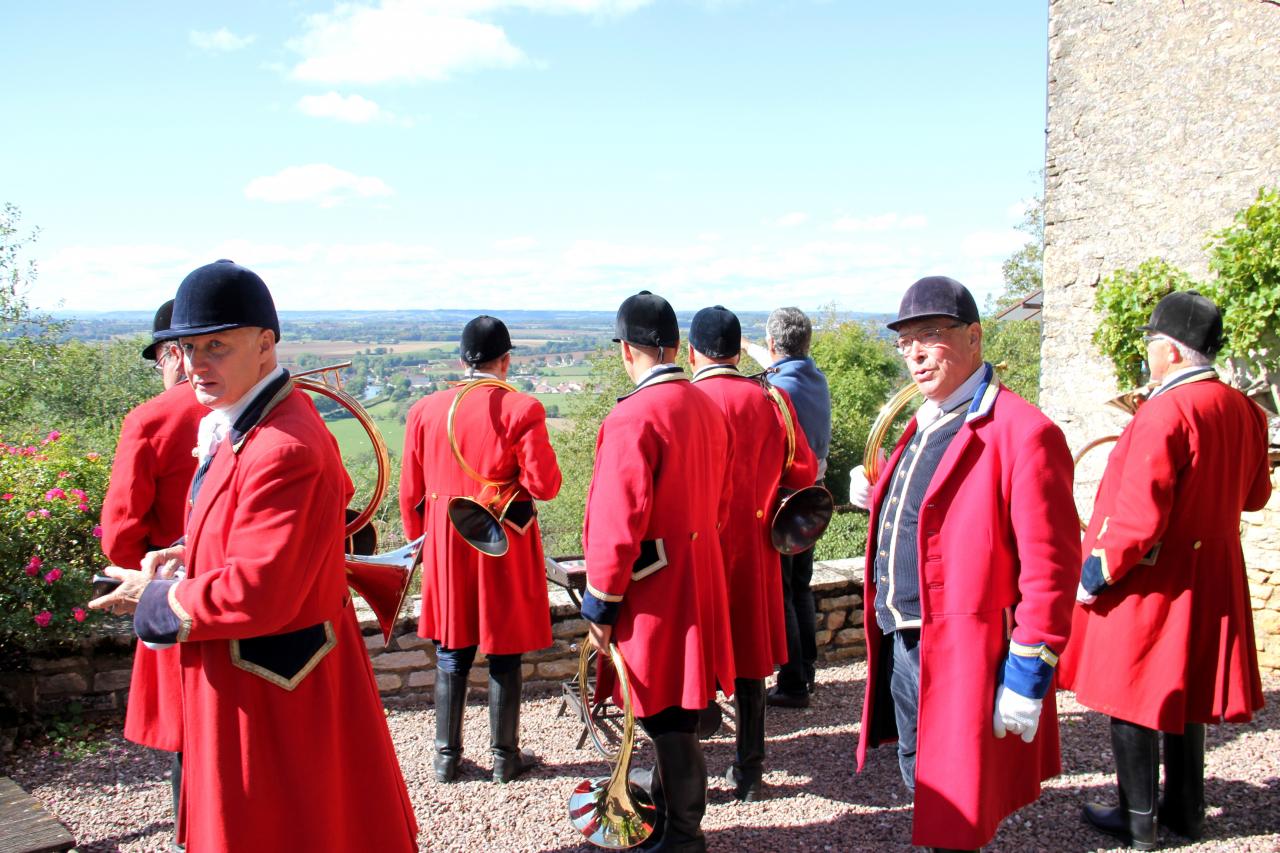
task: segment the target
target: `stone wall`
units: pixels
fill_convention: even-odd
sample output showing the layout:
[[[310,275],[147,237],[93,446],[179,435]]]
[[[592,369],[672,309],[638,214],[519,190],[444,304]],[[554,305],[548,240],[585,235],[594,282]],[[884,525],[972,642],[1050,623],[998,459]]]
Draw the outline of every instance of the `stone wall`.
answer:
[[[126,705],[132,661],[131,635],[121,631],[86,644],[76,653],[31,660],[30,672],[0,672],[0,704],[25,715],[48,717],[66,713],[75,702],[87,713],[121,713]],[[812,580],[818,612],[818,642],[821,661],[843,660],[865,655],[862,606],[861,560],[817,562]],[[371,612],[356,598],[363,631],[381,693],[391,704],[431,695],[435,678],[435,657],[432,643],[416,636],[416,616],[401,619],[387,648]],[[550,585],[553,645],[524,656],[524,675],[529,691],[552,691],[576,673],[578,654],[573,647],[586,633],[586,625],[564,590]],[[487,687],[487,668],[481,654],[469,677],[473,687]],[[16,728],[12,721],[0,722],[0,753],[11,747]],[[419,604],[415,596],[412,610],[416,614]]]
[[[1207,0],[1191,4],[1168,0],[1050,0],[1044,271],[1043,345],[1041,405],[1064,429],[1073,449],[1093,438],[1119,432],[1127,418],[1101,405],[1118,391],[1111,365],[1090,344],[1098,318],[1093,309],[1096,284],[1118,268],[1130,268],[1150,257],[1161,256],[1199,278],[1207,276],[1206,236],[1230,223],[1235,212],[1251,203],[1261,185],[1280,186],[1280,4],[1255,0]],[[1249,519],[1245,541],[1257,601],[1270,602],[1275,593],[1280,527],[1274,510]],[[1276,668],[1280,634],[1272,616],[1258,616],[1259,644],[1268,647],[1269,668]],[[1100,465],[1084,465],[1077,494],[1085,503],[1096,483]]]
[[[1267,507],[1260,512],[1245,515],[1243,540],[1248,558],[1248,577],[1260,667],[1265,671],[1280,673],[1280,536],[1276,535],[1280,527],[1280,469],[1273,469],[1272,476],[1273,493]]]

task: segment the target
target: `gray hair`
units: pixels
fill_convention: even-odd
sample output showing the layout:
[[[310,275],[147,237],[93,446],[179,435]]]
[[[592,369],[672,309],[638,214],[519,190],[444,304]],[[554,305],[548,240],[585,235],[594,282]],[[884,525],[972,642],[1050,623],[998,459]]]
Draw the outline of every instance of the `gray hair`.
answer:
[[[774,348],[780,354],[793,357],[806,357],[809,351],[812,334],[812,325],[810,319],[797,307],[782,307],[773,311],[769,317],[766,326],[766,333],[773,340]]]
[[[1183,361],[1185,361],[1189,367],[1201,367],[1214,365],[1215,358],[1192,348],[1187,345],[1166,336],[1163,338],[1170,343],[1178,352]]]

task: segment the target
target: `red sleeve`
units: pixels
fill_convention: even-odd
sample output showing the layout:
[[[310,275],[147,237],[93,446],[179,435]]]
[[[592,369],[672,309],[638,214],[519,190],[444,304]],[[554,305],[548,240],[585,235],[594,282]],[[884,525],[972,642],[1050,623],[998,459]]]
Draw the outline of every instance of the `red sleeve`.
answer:
[[[812,485],[816,482],[818,473],[818,461],[806,437],[789,395],[783,389],[777,389],[788,409],[795,432],[795,455],[790,471],[784,473],[781,483],[783,487],[798,490]]]
[[[1243,509],[1247,511],[1258,511],[1265,507],[1272,493],[1271,468],[1268,456],[1267,439],[1268,434],[1267,419],[1260,407],[1253,405],[1253,410],[1260,425],[1260,431],[1262,438],[1262,445],[1261,462],[1256,473],[1255,478],[1249,489]]]
[[[399,499],[402,521],[406,538],[411,542],[421,536],[425,527],[423,510],[420,505],[425,497],[425,482],[420,444],[421,423],[419,406],[415,405],[410,410],[406,427],[404,447],[401,468]]]
[[[324,463],[325,455],[315,453],[302,444],[285,444],[244,463],[244,479],[236,485],[237,501],[227,534],[226,563],[179,582],[169,596],[186,612],[177,614],[191,625],[183,641],[195,641],[254,637],[277,632],[294,619],[307,598],[300,592],[311,588],[316,567],[332,565],[330,550],[335,542],[332,526],[341,523],[338,508],[345,505],[342,495],[331,493],[345,483],[332,482]]]
[[[653,507],[655,475],[652,465],[661,459],[656,439],[647,423],[618,419],[611,423],[607,417],[598,437],[594,470],[587,499],[584,539],[586,555],[588,590],[601,600],[608,602],[620,601],[630,583],[635,561],[638,557]]]
[[[519,483],[536,500],[547,501],[553,499],[559,493],[562,477],[547,428],[545,409],[539,401],[532,399],[532,403],[523,414],[523,428],[516,437],[514,449],[519,469]]]
[[[1113,504],[1116,514],[1104,519],[1091,555],[1101,558],[1103,577],[1111,586],[1136,566],[1163,535],[1167,526],[1180,470],[1189,463],[1190,451],[1185,422],[1174,411],[1166,414],[1164,410],[1140,410],[1127,429],[1133,431],[1121,471],[1106,473],[1117,478],[1118,488]]]
[[[155,500],[158,471],[157,447],[143,435],[142,419],[136,411],[126,417],[117,446],[108,489],[102,507],[102,550],[112,564],[125,568],[136,569],[151,544],[151,532],[147,525],[147,519]]]
[[[1073,499],[1073,460],[1064,436],[1057,426],[1046,422],[1041,425],[1018,450],[1012,473],[1008,503],[1019,564],[1018,586],[1019,600],[1014,613],[1015,626],[1012,637],[1015,644],[1033,648],[1043,644],[1050,650],[1046,663],[1053,665],[1065,646],[1070,630],[1075,591],[1080,571],[1080,539]]]

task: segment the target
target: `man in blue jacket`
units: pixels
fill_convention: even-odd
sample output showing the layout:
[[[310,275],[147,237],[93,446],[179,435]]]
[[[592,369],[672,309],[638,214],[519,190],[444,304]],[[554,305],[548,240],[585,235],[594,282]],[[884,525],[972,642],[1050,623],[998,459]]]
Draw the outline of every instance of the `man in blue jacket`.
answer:
[[[812,336],[812,324],[808,317],[797,307],[783,307],[773,311],[766,324],[766,343],[770,382],[790,395],[805,436],[818,461],[817,482],[821,483],[825,475],[831,432],[831,413],[830,396],[826,378],[808,354]],[[779,671],[775,687],[768,692],[767,701],[771,706],[801,708],[809,705],[814,682],[816,655],[816,618],[813,595],[810,588],[814,557],[813,548],[791,556],[781,555],[781,563],[788,652],[788,662]],[[762,361],[763,352],[752,355]]]

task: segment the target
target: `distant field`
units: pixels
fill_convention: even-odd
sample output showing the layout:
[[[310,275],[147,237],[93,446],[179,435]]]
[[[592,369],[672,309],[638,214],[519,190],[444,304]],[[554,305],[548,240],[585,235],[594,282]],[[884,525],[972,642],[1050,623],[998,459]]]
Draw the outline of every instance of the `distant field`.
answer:
[[[582,393],[574,394],[537,394],[533,395],[543,403],[544,407],[557,406],[561,416],[571,416],[576,413],[590,401],[590,395]]]
[[[396,417],[389,417],[392,403],[379,403],[368,409],[390,452],[399,458],[402,454],[406,427]],[[328,427],[337,439],[344,457],[348,457],[369,451],[369,441],[363,428],[353,417],[327,422]]]
[[[372,344],[365,342],[333,340],[303,341],[290,341],[286,339],[278,345],[277,351],[282,361],[290,361],[301,355],[319,355],[348,356],[362,353],[368,349],[382,348],[387,352],[401,353],[418,350],[423,351],[434,348],[447,349],[456,345],[457,341],[404,341],[393,344]]]
[[[590,375],[591,370],[591,366],[583,361],[573,365],[557,367],[545,367],[538,372],[544,377],[585,377]]]

